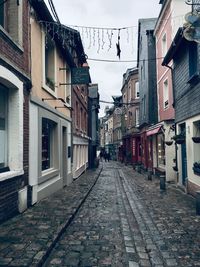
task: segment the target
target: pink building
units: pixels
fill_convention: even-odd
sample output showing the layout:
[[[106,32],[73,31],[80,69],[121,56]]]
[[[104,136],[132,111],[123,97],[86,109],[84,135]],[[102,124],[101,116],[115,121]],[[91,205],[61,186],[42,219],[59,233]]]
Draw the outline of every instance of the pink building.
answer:
[[[189,11],[190,7],[186,5],[184,1],[178,0],[160,0],[159,4],[162,5],[160,13],[158,18],[156,24],[154,31],[154,35],[156,39],[156,47],[157,69],[157,86],[158,108],[158,116],[159,126],[162,126],[162,132],[159,138],[161,140],[155,142],[154,153],[156,155],[154,161],[154,167],[159,171],[157,172],[165,173],[167,181],[172,181],[176,180],[176,174],[172,167],[174,165],[175,153],[175,149],[174,145],[168,146],[166,145],[166,141],[169,141],[174,134],[174,118],[173,97],[173,93],[172,74],[171,70],[172,62],[170,62],[168,66],[164,67],[161,65],[164,57],[166,54],[170,46],[175,34],[180,26],[183,26],[185,14]]]

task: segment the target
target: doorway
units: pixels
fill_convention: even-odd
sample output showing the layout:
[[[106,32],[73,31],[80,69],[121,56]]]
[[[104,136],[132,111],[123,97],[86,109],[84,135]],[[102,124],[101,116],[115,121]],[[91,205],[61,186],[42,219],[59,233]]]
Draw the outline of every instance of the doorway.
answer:
[[[67,152],[68,154],[67,145],[67,128],[63,126],[62,129],[62,168],[63,182],[63,186],[66,186],[67,184],[67,164],[68,156]]]

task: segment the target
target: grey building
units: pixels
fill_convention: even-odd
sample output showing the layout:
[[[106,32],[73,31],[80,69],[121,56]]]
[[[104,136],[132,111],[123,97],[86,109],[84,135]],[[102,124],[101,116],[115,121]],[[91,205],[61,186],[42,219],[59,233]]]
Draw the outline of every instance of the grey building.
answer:
[[[142,165],[145,170],[149,168],[153,169],[152,148],[152,142],[148,143],[146,132],[147,132],[149,126],[156,124],[158,120],[157,103],[156,73],[156,54],[155,39],[153,35],[153,31],[156,23],[156,18],[151,18],[147,19],[140,19],[138,27],[138,47],[137,64],[139,75],[139,81],[140,103],[140,110],[139,121],[140,135],[141,159]]]
[[[89,168],[94,168],[96,163],[95,160],[97,156],[97,148],[99,144],[99,136],[98,132],[99,132],[98,122],[99,104],[99,100],[98,85],[96,84],[91,84],[93,85],[89,86],[88,101],[88,134],[90,138],[89,143],[89,151],[88,156]]]
[[[176,129],[176,139],[182,137],[183,141],[180,144],[176,141],[178,147],[177,152],[178,182],[180,186],[185,186],[189,192],[195,195],[195,192],[200,189],[200,178],[199,180],[200,172],[200,121],[200,78],[199,74],[200,50],[199,44],[193,41],[187,41],[183,36],[183,29],[180,27],[164,59],[162,64],[166,66],[173,60],[173,69],[172,73],[173,81],[173,87]]]

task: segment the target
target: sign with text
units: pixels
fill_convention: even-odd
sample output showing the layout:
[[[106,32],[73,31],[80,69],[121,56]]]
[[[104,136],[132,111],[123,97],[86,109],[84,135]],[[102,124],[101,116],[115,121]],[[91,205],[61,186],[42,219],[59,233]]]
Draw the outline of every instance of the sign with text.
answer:
[[[72,84],[88,84],[90,83],[89,68],[87,67],[80,67],[78,68],[72,68],[71,73],[71,80]]]

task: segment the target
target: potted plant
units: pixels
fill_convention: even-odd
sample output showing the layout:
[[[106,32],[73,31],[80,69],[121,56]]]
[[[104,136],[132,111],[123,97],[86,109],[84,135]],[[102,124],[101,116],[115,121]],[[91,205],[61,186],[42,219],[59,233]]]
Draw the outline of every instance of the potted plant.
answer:
[[[172,145],[173,143],[172,139],[171,141],[165,141],[165,144],[168,146]]]
[[[200,175],[200,162],[195,162],[193,165],[193,170],[195,174]]]
[[[181,134],[178,134],[172,137],[172,138],[175,142],[175,143],[179,144],[183,144],[185,141],[185,135]]]

